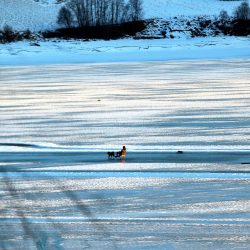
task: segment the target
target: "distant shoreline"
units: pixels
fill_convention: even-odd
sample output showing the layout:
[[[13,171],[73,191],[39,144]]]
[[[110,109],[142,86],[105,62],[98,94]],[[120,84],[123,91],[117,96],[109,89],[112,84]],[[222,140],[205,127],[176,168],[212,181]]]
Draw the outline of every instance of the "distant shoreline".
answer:
[[[249,37],[205,37],[207,38],[175,39],[174,41],[165,39],[153,40],[144,40],[124,39],[108,41],[98,40],[86,42],[78,40],[63,41],[59,40],[44,41],[38,42],[38,46],[27,41],[0,45],[0,66],[14,66],[37,65],[64,64],[99,63],[145,62],[152,61],[199,60],[207,60],[250,59],[250,41]]]

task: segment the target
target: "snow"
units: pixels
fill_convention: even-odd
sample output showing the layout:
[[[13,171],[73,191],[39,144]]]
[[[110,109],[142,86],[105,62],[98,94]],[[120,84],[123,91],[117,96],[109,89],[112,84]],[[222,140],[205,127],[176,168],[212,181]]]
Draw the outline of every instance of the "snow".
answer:
[[[208,0],[153,0],[155,1],[149,0],[144,0],[145,18],[165,18],[179,16],[218,16],[221,10],[226,10],[229,15],[233,15],[233,12],[236,7],[240,5],[240,1],[230,1]]]
[[[249,72],[250,64],[249,37],[210,37],[189,39],[185,36],[176,39],[146,40],[123,39],[114,41],[61,41],[57,40],[39,41],[39,47],[29,41],[0,45],[0,200],[0,249],[160,249],[248,249],[250,242],[249,234],[250,228],[249,214],[250,170],[250,91]],[[41,30],[55,27],[55,14],[60,6],[52,3],[15,0],[11,1],[0,0],[0,26],[7,23],[19,29]],[[237,1],[182,1],[144,0],[148,17],[164,17],[178,15],[217,14],[222,7],[231,13]],[[128,150],[126,159],[107,159],[106,151],[119,149],[125,144]],[[176,154],[181,149],[184,154]],[[43,18],[35,18],[41,14]]]
[[[247,248],[249,244],[249,201],[248,197],[250,180],[225,180],[221,181],[209,179],[188,180],[184,179],[160,179],[148,178],[147,180],[138,178],[70,179],[51,178],[45,180],[23,177],[22,181],[14,178],[9,182],[0,177],[0,184],[1,190],[7,190],[2,195],[3,199],[0,205],[1,213],[0,236],[2,249],[12,249],[17,247],[35,249],[40,246],[50,249],[55,249],[62,246],[65,250],[86,247],[96,249],[146,249],[166,249],[170,246],[176,249],[210,249]]]
[[[24,42],[1,47],[1,63],[6,65],[0,67],[0,114],[1,118],[0,137],[0,248],[8,250],[13,249],[208,249],[247,249],[250,242],[249,235],[250,227],[249,220],[250,204],[249,200],[250,184],[249,163],[250,155],[249,106],[250,95],[249,72],[250,63],[248,51],[239,53],[250,42],[245,38],[216,39],[214,45],[204,45],[200,39],[180,40],[180,49],[183,53],[188,47],[195,52],[194,40],[205,55],[197,56],[195,60],[182,60],[150,62],[132,62],[100,63],[98,52],[92,52],[93,47],[103,51],[112,50],[107,56],[107,61],[113,53],[123,60],[120,45],[131,40],[86,43],[74,42],[62,42],[62,47],[57,50],[65,56],[63,48],[68,48],[76,57],[80,47],[89,46],[89,59],[91,55],[95,56],[99,63],[65,64],[51,64],[54,59],[46,55],[43,66],[40,54],[51,52],[61,43],[44,42],[41,47],[34,47]],[[127,157],[123,160],[108,160],[105,150],[119,150],[123,144],[127,146]],[[205,47],[212,53],[215,46],[223,52],[224,60],[206,60]],[[126,53],[142,52],[136,47],[125,48]],[[25,63],[16,59],[26,54]],[[175,150],[183,150],[183,154],[177,154]],[[135,41],[144,46],[144,41]],[[66,61],[70,62],[72,58],[68,56]],[[236,49],[232,54],[229,48]],[[151,51],[158,50],[154,46]],[[132,56],[132,60],[140,60]],[[26,52],[20,50],[26,47]]]
[[[24,30],[29,29],[33,31],[37,31],[57,28],[58,26],[56,22],[58,11],[62,5],[60,4],[53,4],[53,2],[49,2],[48,4],[44,3],[46,1],[35,2],[32,0],[0,0],[0,28],[7,24],[18,30]],[[218,16],[222,9],[226,10],[231,16],[235,7],[239,6],[240,1],[230,1],[208,0],[167,0],[144,0],[144,6],[145,18],[150,18],[154,17],[167,19],[168,17],[181,16],[208,15]]]
[[[57,145],[77,147],[82,146],[88,148],[118,149],[124,144],[132,149],[188,150],[193,148],[197,150],[228,149],[249,149],[250,143],[249,134],[249,76],[248,72],[249,60],[239,60],[209,60],[157,62],[100,64],[50,65],[27,66],[15,67],[10,66],[1,68],[1,129],[2,143],[16,143],[20,142],[39,145],[50,143]]]
[[[5,25],[9,25],[14,29],[23,31],[29,29],[36,32],[49,29],[54,29],[58,27],[56,23],[57,18],[57,14],[60,8],[60,5],[45,5],[35,2],[31,0],[0,0],[0,29]]]
[[[221,150],[232,149],[249,149],[250,143],[249,134],[249,76],[248,72],[249,60],[218,60],[154,62],[102,64],[48,65],[14,67],[10,66],[1,68],[0,90],[1,94],[1,142],[40,144],[47,143],[76,147],[82,146],[91,148],[118,149],[124,144],[132,149],[156,149],[171,150],[205,149],[221,148]]]
[[[0,65],[23,65],[46,64],[60,64],[83,63],[123,62],[163,61],[176,60],[209,59],[246,59],[250,58],[250,50],[249,52],[250,40],[248,37],[207,37],[205,38],[183,39],[168,40],[170,39],[150,40],[141,40],[125,39],[110,41],[92,41],[88,42],[78,41],[55,41],[39,42],[39,47],[33,45],[29,42],[22,42],[0,45]]]

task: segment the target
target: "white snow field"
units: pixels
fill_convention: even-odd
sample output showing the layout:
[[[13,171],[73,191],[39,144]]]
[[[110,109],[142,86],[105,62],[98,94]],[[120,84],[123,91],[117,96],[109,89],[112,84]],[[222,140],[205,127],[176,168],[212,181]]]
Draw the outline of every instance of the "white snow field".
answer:
[[[46,1],[35,2],[32,0],[0,0],[0,28],[7,24],[18,30],[24,30],[29,29],[33,31],[38,31],[52,29],[59,26],[56,23],[58,12],[62,5],[58,4],[53,4],[53,0],[49,5],[44,2]],[[203,15],[218,16],[221,10],[225,10],[228,11],[229,15],[232,15],[235,8],[240,5],[240,1],[230,1],[208,0],[144,0],[144,14],[145,18],[165,18],[179,16],[192,16]]]
[[[248,249],[250,244],[250,99],[249,60],[240,58],[232,60],[200,60],[156,62],[113,63],[56,65],[0,66],[0,200],[0,249],[199,249]],[[106,151],[119,149],[125,144],[128,150],[126,159],[107,159]],[[184,152],[177,154],[177,150]]]
[[[57,28],[58,26],[56,22],[57,20],[57,14],[60,8],[60,5],[45,5],[35,2],[32,0],[0,0],[0,29],[6,25],[10,25],[13,29],[23,31],[29,29],[32,31],[40,31],[44,30]]]
[[[164,18],[179,16],[200,16],[198,15],[207,16],[218,16],[221,10],[226,10],[229,15],[233,15],[233,11],[234,11],[236,7],[240,5],[241,1],[231,1],[209,0],[153,0],[155,1],[149,0],[143,0],[144,4],[144,13],[146,18],[153,18],[157,17]]]
[[[245,60],[250,58],[250,41],[249,37],[206,37],[204,38],[194,38],[190,39],[184,38],[176,39],[142,40],[124,39],[108,41],[99,40],[86,42],[78,40],[65,41],[55,40],[41,42],[37,43],[41,46],[35,46],[34,43],[27,42],[20,42],[8,44],[0,44],[0,65],[8,65],[61,64],[84,63],[125,62],[163,61],[177,60],[210,59],[221,59],[225,60],[236,59]]]

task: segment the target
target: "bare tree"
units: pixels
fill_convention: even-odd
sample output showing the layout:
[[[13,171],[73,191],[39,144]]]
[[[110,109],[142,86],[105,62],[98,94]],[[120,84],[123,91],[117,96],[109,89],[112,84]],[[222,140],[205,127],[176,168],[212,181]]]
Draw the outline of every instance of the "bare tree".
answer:
[[[15,32],[11,26],[7,25],[6,24],[3,28],[2,32],[2,36],[3,36],[1,40],[3,40],[3,42],[12,42],[16,40],[16,36]]]
[[[116,0],[115,3],[115,23],[119,23],[122,22],[123,14],[125,6],[124,0]]]
[[[73,17],[71,11],[64,6],[60,9],[57,19],[57,22],[59,25],[63,25],[67,27],[68,28],[70,28],[72,25],[73,21]]]
[[[71,1],[67,3],[67,8],[69,8],[74,14],[77,21],[79,27],[84,27],[86,25],[85,8],[85,1],[83,0],[71,0]]]
[[[143,1],[141,0],[129,0],[130,14],[131,17],[129,18],[133,21],[137,21],[142,19],[143,17]]]
[[[109,3],[110,0],[100,0],[101,2],[101,11],[100,9],[101,15],[101,23],[102,25],[109,24],[109,20],[108,16],[109,12],[109,5],[110,1]]]
[[[123,22],[140,20],[142,17],[142,0],[129,0],[126,5],[124,0],[71,0],[65,5],[73,15],[78,24],[79,27],[93,26],[97,26],[109,24],[115,24]],[[63,22],[65,22],[65,18],[63,18]]]
[[[219,15],[219,19],[222,24],[226,23],[230,18],[227,12],[228,11],[222,10]]]
[[[247,1],[243,1],[245,2],[242,2],[240,6],[237,9],[236,7],[235,14],[235,18],[238,20],[246,20],[250,19],[250,9],[249,5]]]
[[[131,13],[130,9],[131,10],[129,2],[128,4],[127,2],[124,6],[123,12],[122,14],[122,18],[121,22],[127,22],[132,21]]]

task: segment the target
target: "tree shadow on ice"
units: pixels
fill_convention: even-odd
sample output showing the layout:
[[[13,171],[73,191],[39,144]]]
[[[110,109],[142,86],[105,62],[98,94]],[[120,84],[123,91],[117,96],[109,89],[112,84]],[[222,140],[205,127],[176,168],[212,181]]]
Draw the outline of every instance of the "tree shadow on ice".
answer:
[[[45,223],[40,224],[32,221],[33,218],[28,218],[26,212],[30,210],[27,206],[27,211],[25,211],[25,207],[21,207],[15,206],[14,217],[18,219],[18,225],[20,221],[20,235],[15,235],[16,230],[18,230],[17,226],[12,233],[14,234],[6,239],[5,236],[0,241],[0,249],[13,249],[13,245],[16,247],[14,239],[20,236],[16,243],[16,244],[20,245],[20,238],[28,248],[27,242],[28,243],[34,246],[39,250],[51,248],[59,250],[63,249],[62,244],[64,240],[62,234],[67,232],[67,228],[65,228],[63,223],[56,223],[50,216],[51,208],[46,207],[44,211],[45,214],[49,223]],[[118,248],[115,241],[111,239],[111,234],[103,224],[98,223],[98,219],[92,211],[90,206],[81,202],[76,192],[69,190],[69,187],[61,180],[51,179],[56,189],[71,201],[72,206],[86,219],[90,222],[96,237],[95,240],[100,241],[109,239],[112,249],[116,249]],[[41,191],[29,193],[20,193],[15,185],[15,181],[8,175],[8,171],[6,169],[2,169],[3,176],[2,181],[6,189],[6,194],[8,191],[10,198],[16,200],[20,199],[20,203],[23,200],[30,200],[34,201],[37,200]],[[93,247],[88,239],[84,239],[83,243],[87,249]],[[98,200],[101,204],[103,199],[100,195],[92,195],[92,199]],[[28,178],[24,173],[20,173],[20,180],[24,180]],[[48,225],[53,225],[52,230],[45,230]],[[11,241],[7,240],[11,238]]]
[[[20,222],[22,233],[21,237],[24,241],[28,241],[29,239],[34,242],[32,243],[34,244],[30,243],[34,246],[39,250],[48,249],[49,245],[48,246],[48,241],[51,236],[47,233],[49,232],[44,231],[42,227],[36,224],[31,222],[25,215],[25,211],[21,209],[16,206],[15,209],[15,213],[14,217]],[[8,175],[8,173],[6,169],[2,169],[2,173],[6,173],[2,176],[3,183],[6,187],[6,192],[8,192],[10,197],[16,199],[20,197],[13,181]],[[0,240],[0,248],[3,249],[12,249],[17,246],[13,246],[14,243],[13,239],[19,238],[16,236],[18,235],[14,235],[10,238],[8,234],[6,241],[6,236],[4,236],[4,238]],[[56,235],[57,239],[56,240],[59,244],[58,244],[53,248],[58,250],[63,249],[60,245],[60,235]],[[18,228],[18,227],[16,226],[12,233],[19,229]],[[22,179],[26,177],[24,173]],[[15,242],[19,245],[20,245],[20,242]],[[23,200],[26,197],[22,197]],[[28,244],[26,247],[30,244],[26,243]],[[8,239],[11,239],[11,241],[9,240]]]
[[[57,185],[56,187],[68,198],[72,201],[76,210],[80,212],[80,213],[83,217],[88,219],[88,223],[89,221],[91,223],[94,230],[96,236],[95,241],[100,241],[109,239],[109,243],[110,241],[113,249],[118,249],[118,247],[114,239],[111,239],[112,235],[105,226],[100,223],[98,223],[98,218],[92,210],[90,206],[81,202],[79,196],[75,193],[77,192],[71,191],[69,190],[67,185],[63,185],[63,181],[56,181]],[[104,197],[100,195],[95,194],[91,194],[91,199],[99,201],[99,205],[101,206]],[[90,248],[93,247],[90,242],[86,239],[85,240],[86,248]],[[82,191],[84,190],[80,190],[78,191]]]

